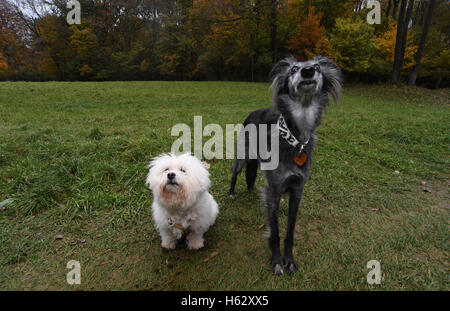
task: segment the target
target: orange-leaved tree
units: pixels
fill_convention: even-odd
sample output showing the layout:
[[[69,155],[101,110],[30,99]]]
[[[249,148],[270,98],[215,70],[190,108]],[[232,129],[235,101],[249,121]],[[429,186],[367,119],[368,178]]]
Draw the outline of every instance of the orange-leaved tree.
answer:
[[[9,67],[6,59],[2,54],[0,51],[0,78],[6,78],[6,75],[7,77]]]
[[[322,54],[332,58],[333,54],[332,46],[325,35],[325,28],[319,24],[322,17],[322,13],[315,13],[314,8],[310,8],[308,14],[300,23],[297,31],[290,40],[288,48],[291,53],[300,61],[311,59],[315,55]]]

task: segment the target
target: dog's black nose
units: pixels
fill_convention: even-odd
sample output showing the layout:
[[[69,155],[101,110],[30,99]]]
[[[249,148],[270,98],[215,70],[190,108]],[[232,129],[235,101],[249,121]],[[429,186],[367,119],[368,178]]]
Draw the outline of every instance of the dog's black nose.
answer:
[[[167,175],[169,180],[173,180],[175,177],[176,176],[175,173],[168,173],[168,175]]]
[[[310,66],[303,68],[301,71],[301,76],[304,78],[312,78],[314,76],[315,72],[315,68],[311,66]]]

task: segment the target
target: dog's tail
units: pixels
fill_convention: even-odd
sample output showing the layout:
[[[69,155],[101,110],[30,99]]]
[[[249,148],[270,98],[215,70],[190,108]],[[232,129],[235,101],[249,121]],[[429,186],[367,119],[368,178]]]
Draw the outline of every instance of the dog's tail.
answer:
[[[258,163],[259,162],[255,159],[256,160],[248,160],[246,164],[246,181],[248,190],[252,190],[255,183],[257,175]]]

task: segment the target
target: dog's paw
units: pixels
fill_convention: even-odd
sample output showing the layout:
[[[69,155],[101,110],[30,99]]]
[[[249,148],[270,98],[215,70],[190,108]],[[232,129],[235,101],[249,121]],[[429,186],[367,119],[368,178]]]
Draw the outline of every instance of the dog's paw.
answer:
[[[173,250],[177,247],[176,246],[175,240],[171,240],[169,241],[163,241],[161,244],[162,249],[168,251]]]
[[[204,247],[205,245],[205,241],[201,236],[200,238],[196,237],[188,237],[187,240],[187,246],[189,250],[198,250]]]
[[[293,274],[298,270],[298,266],[294,260],[292,259],[287,259],[283,258],[283,266],[284,270],[288,272],[288,273],[292,275]]]
[[[277,275],[283,275],[284,273],[284,272],[283,268],[281,264],[274,264],[273,266],[273,270],[276,276]]]

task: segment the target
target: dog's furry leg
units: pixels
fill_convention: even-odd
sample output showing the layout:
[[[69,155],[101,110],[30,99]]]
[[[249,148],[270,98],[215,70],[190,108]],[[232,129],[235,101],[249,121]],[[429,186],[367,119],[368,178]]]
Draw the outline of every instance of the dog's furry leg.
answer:
[[[237,177],[238,175],[242,170],[245,164],[245,160],[243,159],[235,159],[235,161],[232,168],[232,176],[230,188],[229,192],[229,196],[232,198],[234,198],[235,194],[235,186],[237,181]]]
[[[186,238],[189,251],[190,250],[198,250],[204,247],[204,243],[203,232],[190,232],[187,236]]]
[[[271,187],[267,187],[265,196],[266,200],[266,204],[268,216],[268,221],[270,229],[270,235],[268,239],[270,249],[272,254],[271,263],[275,274],[279,275],[283,274],[282,258],[281,256],[280,245],[279,230],[278,217],[279,207],[281,196],[281,192],[277,189]]]
[[[168,250],[174,250],[176,247],[176,242],[177,238],[174,235],[172,231],[168,227],[164,227],[159,229],[160,233],[162,239],[161,246],[163,249]]]
[[[257,174],[258,165],[258,161],[256,160],[249,160],[248,162],[247,160],[246,171],[246,178],[247,188],[250,192],[252,190],[256,180]]]
[[[283,268],[291,274],[295,273],[298,267],[293,257],[293,253],[292,253],[294,238],[294,233],[297,215],[298,211],[301,201],[303,190],[304,184],[302,183],[301,187],[291,188],[290,193],[289,201],[288,220],[287,225],[286,236],[284,241],[284,245]]]

